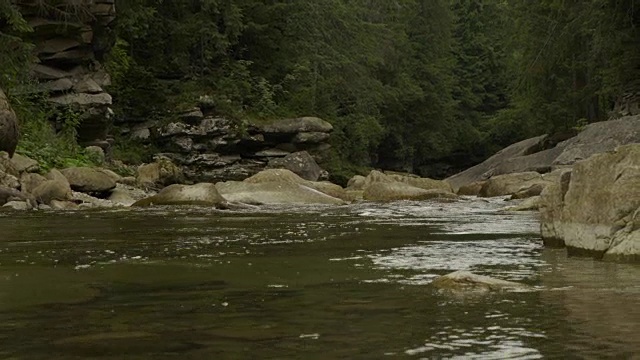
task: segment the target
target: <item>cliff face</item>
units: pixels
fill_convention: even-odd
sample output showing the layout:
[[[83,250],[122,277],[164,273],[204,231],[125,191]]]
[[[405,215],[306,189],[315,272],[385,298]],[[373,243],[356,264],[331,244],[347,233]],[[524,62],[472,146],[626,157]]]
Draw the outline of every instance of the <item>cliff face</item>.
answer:
[[[113,44],[116,37],[111,28],[115,17],[115,0],[63,0],[46,2],[33,0],[18,1],[22,15],[34,30],[31,36],[39,62],[32,67],[32,74],[40,85],[40,91],[48,92],[53,103],[69,107],[79,114],[81,121],[78,130],[78,139],[81,144],[107,146],[106,139],[112,113],[111,108],[112,98],[103,88],[110,85],[110,78],[103,66],[102,60]]]

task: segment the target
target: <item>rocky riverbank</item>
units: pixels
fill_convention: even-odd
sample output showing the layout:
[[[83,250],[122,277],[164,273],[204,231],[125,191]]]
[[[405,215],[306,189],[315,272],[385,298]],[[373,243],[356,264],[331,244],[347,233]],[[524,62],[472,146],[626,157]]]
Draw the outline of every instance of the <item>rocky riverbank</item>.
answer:
[[[0,207],[15,209],[75,209],[122,206],[193,205],[227,208],[279,204],[309,204],[340,205],[358,201],[388,202],[402,200],[451,202],[465,196],[492,197],[503,196],[512,202],[506,204],[505,211],[541,210],[541,236],[547,246],[566,246],[570,255],[587,255],[610,260],[638,261],[640,248],[640,117],[634,116],[590,125],[573,138],[554,144],[545,136],[526,140],[504,149],[483,163],[443,181],[419,177],[409,174],[372,171],[366,176],[354,176],[345,188],[323,180],[323,171],[307,151],[289,152],[268,156],[255,168],[222,178],[228,163],[217,163],[207,170],[201,163],[193,162],[185,166],[184,158],[205,158],[218,155],[196,145],[210,140],[214,131],[200,131],[215,119],[201,118],[198,125],[187,127],[169,123],[168,128],[178,129],[166,137],[175,144],[185,141],[193,145],[181,153],[158,154],[154,163],[138,166],[135,176],[123,177],[108,169],[78,167],[42,172],[37,162],[18,154],[11,158],[7,152],[0,153]],[[256,154],[277,143],[291,144],[292,139],[331,131],[322,120],[313,118],[272,123],[250,136],[262,138],[261,147],[248,151],[255,161]],[[217,139],[222,143],[226,135],[220,133]],[[236,152],[242,141],[234,144]],[[199,176],[205,176],[207,181],[199,181]]]

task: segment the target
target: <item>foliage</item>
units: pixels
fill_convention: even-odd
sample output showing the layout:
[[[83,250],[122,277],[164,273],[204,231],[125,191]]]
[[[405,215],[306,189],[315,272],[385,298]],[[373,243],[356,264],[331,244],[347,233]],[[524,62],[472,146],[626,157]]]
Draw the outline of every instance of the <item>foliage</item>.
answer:
[[[96,159],[85,153],[83,149],[78,146],[76,140],[76,129],[80,121],[80,115],[71,109],[62,107],[55,107],[49,104],[44,97],[35,97],[12,102],[18,118],[22,120],[20,124],[21,132],[21,139],[18,145],[17,152],[27,156],[37,161],[43,171],[53,168],[62,168],[74,166],[87,166],[96,165]],[[53,127],[51,119],[55,119],[62,124],[62,128],[59,132]]]

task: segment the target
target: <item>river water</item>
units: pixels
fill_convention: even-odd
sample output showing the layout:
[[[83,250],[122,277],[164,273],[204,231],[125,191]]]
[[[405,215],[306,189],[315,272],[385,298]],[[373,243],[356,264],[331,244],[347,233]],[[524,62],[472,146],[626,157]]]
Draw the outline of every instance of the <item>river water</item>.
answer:
[[[452,203],[406,202],[328,207],[265,208],[235,212],[200,209],[111,210],[107,211],[0,213],[0,359],[379,359],[412,358],[495,359],[582,358],[640,359],[640,266],[599,262],[580,258],[567,258],[564,250],[542,248],[538,233],[536,213],[505,214],[497,210],[505,204],[498,198],[489,201],[469,200]],[[434,277],[459,269],[532,285],[533,291],[459,295],[438,292],[427,286]]]

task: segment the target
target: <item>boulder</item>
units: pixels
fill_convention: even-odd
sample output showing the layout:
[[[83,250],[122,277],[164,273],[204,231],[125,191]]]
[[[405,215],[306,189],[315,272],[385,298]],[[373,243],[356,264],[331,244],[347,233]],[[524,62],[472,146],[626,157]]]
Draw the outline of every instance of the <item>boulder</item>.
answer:
[[[541,200],[540,196],[533,196],[528,198],[516,205],[507,207],[501,210],[506,211],[516,212],[521,211],[535,211],[539,210]]]
[[[86,193],[103,193],[115,188],[116,182],[112,176],[103,169],[84,167],[74,167],[63,169],[61,172],[69,182],[70,185],[73,190]]]
[[[636,143],[640,143],[640,116],[628,116],[619,119],[589,124],[578,135],[559,144],[563,149],[562,153],[557,156],[553,162],[554,166],[563,165],[572,165],[578,161],[586,159],[595,154],[611,151],[622,145]]]
[[[542,135],[534,138],[527,139],[511,145],[501,150],[483,162],[462,172],[445,179],[452,187],[456,191],[462,186],[478,181],[486,180],[495,174],[495,168],[506,161],[510,159],[530,154],[535,153],[542,149],[545,141],[549,135]]]
[[[364,176],[359,175],[355,175],[350,179],[349,180],[347,184],[347,190],[358,191],[362,191],[364,188],[365,183],[366,179]]]
[[[16,171],[20,174],[24,172],[39,172],[39,166],[38,162],[26,156],[15,153],[11,160],[13,164]]]
[[[469,184],[463,185],[458,188],[457,193],[459,195],[474,196],[478,196],[482,188],[485,184],[487,180],[482,180],[484,181],[476,181]]]
[[[524,173],[520,173],[506,174],[493,177],[486,181],[480,190],[478,195],[482,197],[494,197],[499,196],[512,195],[521,191],[526,190],[536,185],[547,186],[549,183],[542,178],[542,175],[536,172],[526,172]]]
[[[345,203],[343,200],[333,197],[304,185],[285,181],[255,182],[245,182],[230,181],[217,183],[216,186],[223,197],[229,201],[248,204],[264,205],[279,204],[314,204],[341,205]]]
[[[521,291],[531,289],[526,285],[509,281],[502,280],[486,276],[474,274],[467,271],[458,271],[441,276],[433,280],[430,286],[440,290],[456,292],[480,292],[503,291]]]
[[[0,173],[4,173],[10,175],[16,176],[16,177],[20,175],[19,171],[16,169],[15,165],[11,160],[10,155],[6,152],[4,151],[0,151]]]
[[[280,168],[289,170],[306,180],[312,181],[316,181],[319,179],[322,169],[308,152],[304,151],[289,154],[283,158],[273,159],[269,161],[268,168]]]
[[[28,201],[29,197],[15,189],[2,186],[0,186],[0,206],[12,201]]]
[[[436,188],[426,189],[414,186],[407,183],[409,180],[403,177],[407,182],[401,182],[394,179],[396,178],[374,170],[364,179],[363,196],[363,200],[374,201],[414,200],[416,201],[440,198],[453,199],[458,197],[450,191],[450,187],[446,184],[447,190]],[[422,185],[427,186],[431,179],[426,179]],[[421,182],[420,178],[415,178],[414,182]]]
[[[1,206],[3,207],[2,208],[15,210],[19,211],[23,211],[32,209],[33,208],[29,202],[25,201],[10,201]]]
[[[52,200],[49,204],[50,208],[56,210],[77,210],[80,208],[79,205],[74,202],[70,201]]]
[[[387,174],[393,180],[400,182],[419,188],[427,190],[432,190],[437,189],[452,192],[452,188],[450,184],[444,181],[440,180],[436,180],[428,178],[424,178],[413,175],[399,174]]]
[[[94,164],[98,164],[100,165],[104,164],[106,156],[104,151],[101,147],[97,146],[89,146],[84,149],[85,154],[92,160],[94,161]]]
[[[426,190],[403,183],[397,182],[385,183],[387,182],[375,182],[365,187],[363,194],[363,200],[372,201],[380,201],[384,202],[402,200],[410,200],[419,201],[433,199],[454,199],[458,197],[450,191],[439,189]]]
[[[306,180],[289,170],[285,169],[266,169],[244,180],[247,183],[269,183],[273,182],[278,183],[285,183],[302,185],[309,188],[319,191],[329,196],[348,201],[351,197],[346,192],[343,188],[338,185],[328,182],[315,182]]]
[[[120,188],[117,188],[113,190],[108,198],[108,200],[116,204],[127,206],[129,206],[133,205],[136,201],[131,195],[129,192]]]
[[[264,125],[259,126],[261,132],[269,134],[269,133],[284,134],[292,134],[308,132],[318,132],[327,133],[333,131],[333,126],[329,123],[319,118],[313,117],[303,117],[299,118],[278,120]]]
[[[68,200],[72,198],[72,192],[68,182],[66,180],[47,180],[42,183],[35,188],[31,193],[38,203],[45,204],[49,205],[52,200],[62,200],[60,201]]]
[[[48,179],[39,174],[35,173],[23,173],[20,178],[20,186],[21,192],[28,194],[32,193],[32,191]]]
[[[20,183],[18,179],[14,176],[3,172],[0,172],[0,186],[6,187],[14,189],[18,189],[20,187]]]
[[[158,194],[135,202],[132,206],[174,205],[190,205],[209,206],[224,207],[227,201],[220,194],[214,184],[210,183],[199,183],[194,185],[186,185],[174,184],[164,188]]]
[[[155,188],[167,186],[172,184],[184,182],[184,175],[181,168],[177,166],[170,160],[164,157],[158,157],[154,163],[141,165],[137,170],[137,181],[143,186],[149,188]]]
[[[640,261],[640,159],[640,143],[619,147],[614,151],[595,155],[586,160],[576,163],[571,174],[563,174],[558,182],[543,191],[541,209],[541,233],[546,245],[566,245],[569,255],[588,255],[609,260],[619,260]]]
[[[8,99],[2,89],[0,89],[0,151],[6,151],[11,158],[15,151],[19,138],[18,120],[15,113],[11,107]]]

